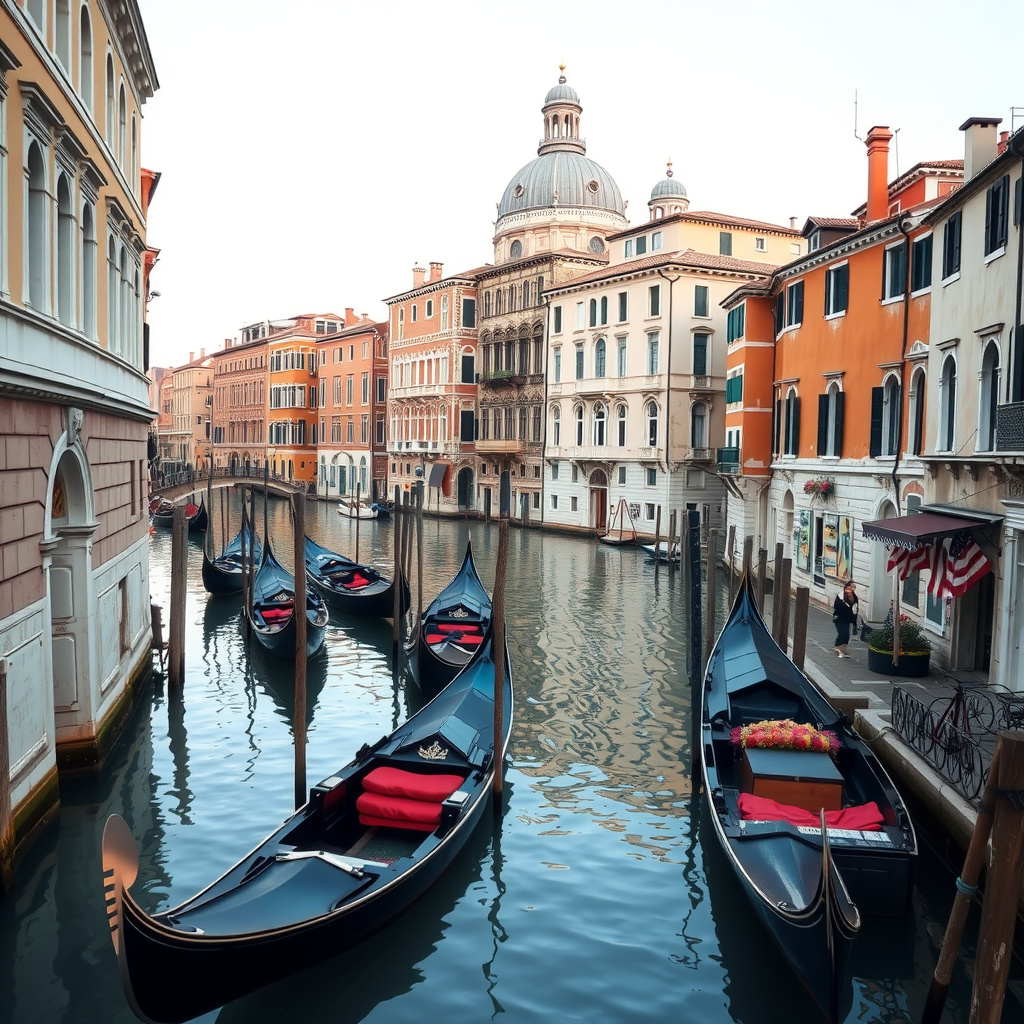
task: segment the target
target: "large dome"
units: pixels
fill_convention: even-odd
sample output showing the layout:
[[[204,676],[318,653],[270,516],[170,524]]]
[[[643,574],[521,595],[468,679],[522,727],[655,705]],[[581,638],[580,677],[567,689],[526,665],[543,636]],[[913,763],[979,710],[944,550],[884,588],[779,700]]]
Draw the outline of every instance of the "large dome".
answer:
[[[625,216],[625,209],[618,186],[609,173],[595,161],[577,152],[554,151],[541,155],[523,167],[511,180],[505,190],[499,206],[498,217],[521,211],[551,208],[590,208],[611,211]]]

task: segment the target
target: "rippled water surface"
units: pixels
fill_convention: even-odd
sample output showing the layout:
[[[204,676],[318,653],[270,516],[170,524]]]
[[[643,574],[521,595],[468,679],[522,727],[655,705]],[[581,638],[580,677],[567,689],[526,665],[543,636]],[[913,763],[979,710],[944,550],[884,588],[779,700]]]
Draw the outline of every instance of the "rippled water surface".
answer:
[[[761,1022],[820,1019],[811,1001],[748,911],[706,826],[689,782],[690,697],[682,579],[662,566],[658,575],[638,550],[605,548],[587,540],[513,529],[510,533],[506,605],[515,689],[515,718],[501,821],[484,820],[464,852],[434,889],[400,919],[358,947],[202,1018],[224,1022],[302,1022],[651,1021]],[[16,891],[0,902],[0,1023],[132,1021],[118,978],[103,907],[99,850],[103,821],[111,811],[124,815],[140,846],[140,874],[133,891],[148,911],[167,909],[202,888],[266,835],[293,810],[292,686],[287,666],[247,647],[235,598],[208,598],[200,580],[201,548],[194,540],[189,551],[185,692],[172,696],[161,681],[152,685],[103,775],[62,786],[62,813],[20,864]],[[332,613],[325,655],[309,665],[307,785],[324,778],[419,707],[418,692],[392,660],[392,628],[388,621],[344,619]],[[850,1021],[902,1021],[920,1012],[948,909],[953,877],[927,853],[918,865],[912,911],[903,921],[866,921],[856,966],[858,991]],[[423,524],[423,593],[427,602],[456,572],[470,534],[484,585],[494,583],[498,527],[427,519]],[[307,505],[307,532],[330,548],[355,555],[355,524],[326,504]],[[391,572],[395,524],[363,522],[359,531],[359,558]],[[158,531],[151,543],[154,599],[168,606],[170,532]],[[291,566],[291,534],[285,502],[271,501],[270,533],[281,561]],[[968,1021],[969,982],[958,968],[944,1020]],[[211,521],[217,546],[237,529],[238,505],[222,510],[218,494]]]

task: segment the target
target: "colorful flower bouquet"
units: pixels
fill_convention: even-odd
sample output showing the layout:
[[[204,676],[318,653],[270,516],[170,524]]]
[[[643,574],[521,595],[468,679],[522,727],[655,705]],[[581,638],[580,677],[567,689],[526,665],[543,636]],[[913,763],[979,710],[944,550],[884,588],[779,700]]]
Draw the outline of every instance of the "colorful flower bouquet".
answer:
[[[819,497],[823,499],[827,499],[833,496],[835,492],[835,483],[833,479],[829,478],[815,478],[804,483],[804,492],[814,497]]]
[[[836,734],[828,730],[820,730],[809,724],[799,724],[790,719],[785,720],[768,720],[741,727],[734,728],[731,733],[731,740],[734,745],[745,748],[779,749],[827,753],[833,755],[842,747]]]

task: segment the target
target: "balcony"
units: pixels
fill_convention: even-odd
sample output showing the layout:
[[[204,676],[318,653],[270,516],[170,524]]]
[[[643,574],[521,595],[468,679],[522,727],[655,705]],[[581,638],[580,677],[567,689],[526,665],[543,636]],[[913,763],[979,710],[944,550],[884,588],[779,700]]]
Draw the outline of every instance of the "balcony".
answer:
[[[715,453],[714,449],[706,447],[691,447],[686,449],[685,461],[696,463],[706,463],[714,461]]]
[[[703,375],[695,374],[691,376],[690,390],[710,390],[712,387],[712,378],[708,375]]]
[[[481,383],[486,387],[498,387],[515,386],[523,384],[526,381],[524,376],[513,371],[506,371],[496,371],[481,377]]]
[[[505,455],[520,454],[527,451],[527,442],[520,439],[498,439],[482,440],[478,439],[475,444],[476,452],[480,454],[494,454]]]
[[[739,475],[741,472],[740,459],[740,451],[739,447],[723,447],[717,449],[717,457],[718,473],[725,475]]]
[[[996,452],[1024,452],[1024,402],[1016,402],[997,406]]]
[[[639,457],[641,461],[661,460],[663,455],[662,449],[658,447],[639,447]]]
[[[431,440],[405,440],[396,442],[388,448],[388,454],[400,457],[411,454],[453,455],[460,452],[460,442],[456,440],[443,441]]]

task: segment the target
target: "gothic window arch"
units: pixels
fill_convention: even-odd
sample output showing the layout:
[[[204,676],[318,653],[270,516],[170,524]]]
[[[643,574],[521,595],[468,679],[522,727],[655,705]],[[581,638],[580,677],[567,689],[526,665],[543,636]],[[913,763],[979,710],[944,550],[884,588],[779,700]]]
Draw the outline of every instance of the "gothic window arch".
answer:
[[[659,439],[659,409],[657,404],[654,400],[650,400],[647,404],[645,410],[647,429],[647,442],[650,447],[658,447]]]
[[[88,339],[97,340],[97,284],[98,248],[95,223],[95,211],[91,202],[84,202],[82,209],[82,248],[81,259],[82,301],[82,329]]]
[[[607,411],[604,403],[597,403],[594,408],[593,421],[593,442],[596,447],[604,447],[607,443]]]
[[[123,170],[125,165],[126,149],[126,127],[127,117],[126,96],[124,83],[120,82],[118,97],[118,112],[117,161]]]
[[[66,174],[62,173],[58,176],[57,191],[57,210],[58,218],[56,270],[57,274],[57,310],[58,318],[65,326],[74,326],[75,291],[74,278],[75,219],[70,185]]]
[[[707,448],[707,405],[703,402],[697,401],[691,407],[690,427],[691,433],[691,448]]]
[[[982,360],[979,403],[978,451],[993,451],[996,446],[996,430],[1000,373],[1000,356],[998,343],[993,338],[985,347]]]
[[[48,244],[50,216],[45,167],[41,147],[34,139],[29,145],[27,157],[28,179],[28,228],[25,239],[27,253],[26,268],[28,276],[27,296],[29,305],[41,312],[48,312],[46,300],[48,281],[47,269],[50,257]]]
[[[105,116],[104,135],[108,146],[113,152],[114,144],[115,93],[114,65],[112,55],[108,51],[105,66]]]
[[[943,362],[939,384],[940,402],[939,430],[936,450],[942,452],[950,452],[954,451],[956,404],[957,370],[955,356],[950,352]]]
[[[619,447],[625,447],[627,434],[627,409],[625,404],[619,404],[616,411],[617,421],[617,442]]]
[[[81,7],[79,37],[79,94],[86,108],[91,112],[93,108],[93,46],[91,22],[88,5],[84,2]]]
[[[602,378],[606,376],[606,340],[602,337],[597,340],[595,344],[594,363],[594,373],[595,377]]]
[[[556,448],[560,447],[560,410],[557,406],[552,409],[552,445]]]
[[[584,439],[584,410],[582,405],[577,405],[574,410],[575,440],[575,445],[582,448]]]

